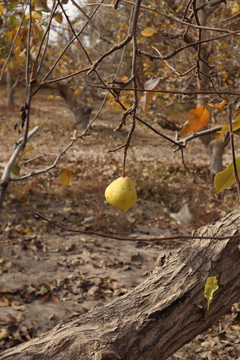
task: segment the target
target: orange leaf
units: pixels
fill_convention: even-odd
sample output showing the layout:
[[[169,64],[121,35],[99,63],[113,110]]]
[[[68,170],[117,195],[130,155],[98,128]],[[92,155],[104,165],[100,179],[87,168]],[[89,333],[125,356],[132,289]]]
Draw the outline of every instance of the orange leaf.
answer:
[[[182,129],[180,130],[178,134],[178,138],[180,138],[184,136],[190,132],[191,132],[191,127],[189,121],[186,121],[183,125]]]
[[[189,111],[188,117],[188,121],[184,124],[182,128],[179,132],[178,134],[178,138],[180,138],[192,131],[198,132],[200,129],[208,124],[210,119],[210,114],[208,109],[204,106],[201,106],[196,109],[193,109]]]
[[[224,106],[229,102],[228,100],[224,100],[220,103],[215,104],[215,108],[220,109],[218,110],[223,111]]]

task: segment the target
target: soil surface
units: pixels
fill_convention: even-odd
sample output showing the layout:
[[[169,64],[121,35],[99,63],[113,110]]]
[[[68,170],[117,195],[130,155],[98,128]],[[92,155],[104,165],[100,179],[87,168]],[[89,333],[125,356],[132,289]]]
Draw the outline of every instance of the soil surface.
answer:
[[[104,198],[104,191],[107,185],[122,174],[123,150],[106,152],[124,143],[129,129],[128,123],[120,132],[113,132],[122,116],[107,106],[90,130],[88,136],[74,144],[51,171],[20,181],[12,181],[8,187],[0,217],[0,351],[33,338],[50,329],[60,322],[77,316],[126,293],[144,280],[153,268],[157,257],[168,249],[175,249],[184,243],[178,240],[148,242],[148,238],[190,234],[193,229],[214,221],[237,207],[237,191],[234,187],[217,196],[209,180],[208,153],[199,139],[192,141],[184,151],[185,167],[180,152],[174,152],[171,144],[144,126],[137,124],[127,156],[127,175],[135,181],[138,194],[137,203],[129,211],[122,211],[109,207]],[[53,164],[57,156],[70,143],[74,127],[74,117],[61,98],[44,90],[32,102],[30,129],[39,125],[39,130],[27,146],[28,151],[18,160],[13,178],[44,169]],[[235,304],[232,311],[205,333],[200,335],[173,355],[170,359],[240,359],[240,304]],[[23,135],[13,128],[19,121],[21,114],[19,110],[24,102],[24,93],[18,90],[14,109],[7,109],[4,89],[0,89],[1,142],[0,147],[0,173],[13,153],[15,143]],[[58,227],[37,216],[36,212],[68,229],[90,231],[132,238],[137,241],[119,241],[85,233],[79,234]],[[172,110],[169,116],[171,121],[184,122],[187,113],[177,113]],[[154,119],[149,121],[157,130],[174,138],[174,133],[162,129]],[[224,157],[225,166],[231,162],[231,151],[229,147]],[[62,184],[69,177],[70,185]],[[236,144],[237,151],[240,146]]]

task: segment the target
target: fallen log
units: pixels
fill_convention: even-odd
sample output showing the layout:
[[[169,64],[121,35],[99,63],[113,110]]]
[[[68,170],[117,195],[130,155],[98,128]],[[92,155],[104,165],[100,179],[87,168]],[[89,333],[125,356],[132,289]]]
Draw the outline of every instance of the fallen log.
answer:
[[[194,236],[209,236],[211,239],[194,239],[187,242],[183,247],[158,258],[153,271],[147,280],[125,295],[104,306],[95,309],[70,321],[60,324],[40,337],[0,353],[0,360],[98,360],[163,360],[167,358],[183,345],[208,328],[222,316],[231,309],[232,304],[240,298],[240,211],[237,210],[211,225],[204,226],[195,232]],[[207,302],[204,296],[204,288],[206,279],[211,276],[217,276],[219,288],[215,293],[207,313]],[[230,237],[226,239],[212,239],[215,237]]]

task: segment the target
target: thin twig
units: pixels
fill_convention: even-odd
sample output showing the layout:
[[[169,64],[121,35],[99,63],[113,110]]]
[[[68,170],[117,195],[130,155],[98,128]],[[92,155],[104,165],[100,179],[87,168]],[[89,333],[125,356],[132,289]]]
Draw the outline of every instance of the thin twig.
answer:
[[[77,138],[79,138],[83,139],[83,137],[87,135],[89,129],[95,121],[100,114],[106,102],[109,95],[108,89],[101,104],[97,112],[94,117],[90,120],[87,126],[84,130]],[[123,59],[125,49],[123,47],[122,52],[120,62],[119,62],[117,70],[114,78],[113,81],[116,80],[119,74]],[[122,145],[121,148],[125,146],[123,145]]]
[[[107,153],[115,152],[125,147],[126,145],[126,141],[125,143],[116,147],[112,149],[107,150]]]
[[[130,34],[128,34],[124,40],[123,40],[119,43],[114,45],[111,49],[107,51],[98,58],[93,64],[91,68],[88,72],[88,75],[92,72],[96,70],[97,66],[101,63],[104,58],[116,51],[119,50],[129,43],[132,39],[132,35]]]
[[[143,238],[133,238],[129,237],[115,236],[111,234],[105,234],[97,232],[90,230],[82,230],[72,229],[58,223],[54,221],[50,220],[40,213],[36,211],[35,210],[34,215],[40,218],[57,227],[69,232],[77,233],[105,238],[121,241],[128,241],[137,242],[141,241],[148,242],[158,242],[162,241],[181,240],[192,240],[196,239],[205,240],[227,240],[240,237],[240,235],[222,236],[223,237],[217,236],[219,237],[209,236],[179,235],[163,237]]]
[[[41,57],[41,59],[40,63],[38,67],[38,75],[41,69],[46,52],[48,44],[49,36],[50,32],[50,28],[54,14],[58,6],[58,5],[57,3],[56,5],[54,1],[53,4],[51,12],[49,18],[48,23],[42,38],[39,46],[37,55],[35,60],[37,63],[41,52],[41,51],[44,41],[47,35],[47,37],[45,47],[43,53]]]
[[[183,148],[180,148],[181,154],[182,163],[186,171],[189,173],[191,172],[187,166],[185,162],[184,155],[184,153]]]
[[[217,94],[229,95],[240,96],[240,92],[228,91],[229,90],[225,91],[220,90],[218,91],[203,91],[205,90],[199,91],[191,91],[171,90],[159,90],[155,89],[157,90],[147,90],[147,91],[147,92],[158,93],[168,93],[173,94],[192,95],[200,94],[205,95],[219,95]],[[125,88],[117,87],[113,89],[115,90],[132,91],[145,92],[146,90],[146,89],[142,88],[128,88],[130,87]],[[93,85],[93,87],[103,89],[105,89],[106,88],[100,85]]]
[[[75,77],[75,76],[85,72],[89,71],[91,67],[87,67],[89,68],[85,68],[68,75],[61,77],[50,80],[46,80],[41,82],[40,84],[43,85],[49,85],[53,83],[62,81],[70,78]]]
[[[239,179],[237,166],[236,164],[235,151],[233,134],[232,125],[232,106],[233,105],[229,104],[228,109],[229,114],[228,118],[229,126],[229,130],[231,149],[232,153],[233,167],[234,176],[236,180],[238,195],[240,201],[240,183]]]
[[[137,51],[141,54],[148,57],[153,60],[155,59],[164,60],[170,59],[180,52],[186,49],[191,47],[195,47],[196,45],[200,45],[200,44],[209,42],[223,38],[233,35],[236,35],[240,33],[240,30],[237,30],[230,33],[225,34],[216,36],[211,38],[204,39],[193,42],[186,45],[184,45],[176,49],[170,53],[166,55],[162,56],[153,55],[153,54],[147,52],[140,49]]]
[[[133,79],[134,87],[135,90],[137,87],[137,71],[136,67],[137,47],[137,40],[136,36],[137,22],[139,14],[140,5],[142,0],[136,0],[136,4],[134,8],[133,18],[132,29],[131,34],[132,32],[133,45],[132,66],[132,74],[131,78]],[[132,114],[132,123],[131,128],[128,134],[124,150],[123,165],[123,169],[122,176],[125,177],[126,163],[127,152],[131,141],[132,135],[135,129],[136,116],[136,112],[138,104],[138,96],[137,91],[134,90],[134,99],[132,109],[131,108]]]
[[[21,164],[24,165],[28,164],[32,162],[40,159],[46,157],[50,157],[48,156],[53,157],[53,156],[55,157],[58,155],[54,154],[45,154],[44,152],[44,154],[36,156],[30,159],[21,161]]]
[[[184,10],[184,14],[182,18],[183,22],[185,18],[186,20],[187,16],[186,16],[190,6],[193,0],[189,0]]]
[[[109,38],[107,38],[100,33],[97,28],[94,24],[91,18],[92,17],[89,17],[79,4],[78,4],[73,0],[71,0],[72,4],[79,10],[88,21],[88,22],[97,34],[99,37],[101,39],[109,43],[113,43],[112,42]],[[60,6],[62,4],[57,0],[59,2]]]
[[[106,93],[102,102],[97,112],[94,116],[89,122],[87,126],[82,133],[83,134],[78,135],[77,138],[79,138],[83,139],[88,133],[89,128],[90,128],[97,118],[101,112],[107,100],[109,93]]]
[[[27,37],[27,52],[26,71],[25,75],[26,91],[26,97],[27,95],[28,88],[30,81],[30,58],[31,60],[30,51],[31,31],[32,25],[32,21],[31,4],[31,0],[28,0],[29,14],[28,30]]]
[[[36,171],[32,171],[32,172],[22,176],[11,178],[8,180],[13,181],[19,181],[27,179],[34,176],[49,172],[51,170],[56,167],[57,164],[61,158],[73,145],[76,140],[77,142],[77,138],[72,138],[71,142],[57,155],[55,161],[49,166],[43,169]]]
[[[7,66],[13,52],[16,41],[20,30],[22,26],[23,21],[25,16],[25,13],[27,5],[26,5],[22,15],[21,21],[15,35],[11,45],[11,47],[8,54],[7,58],[3,66],[0,77],[0,82],[1,82]]]
[[[171,70],[177,75],[182,77],[186,75],[196,68],[197,66],[195,65],[193,66],[189,69],[183,73],[182,73],[177,70],[170,64],[169,63],[167,60],[163,60],[166,66]],[[160,55],[159,56],[163,57],[163,56],[160,51],[156,47],[152,46],[153,49],[157,51],[156,52]]]
[[[227,29],[218,28],[203,26],[190,23],[183,20],[171,14],[160,11],[157,7],[155,8],[148,5],[141,5],[141,8],[153,12],[155,12],[164,17],[168,19],[176,22],[189,27],[189,26],[194,28],[199,29],[214,31],[219,32],[231,32],[231,30]],[[96,2],[94,3],[90,3],[86,4],[89,6],[93,6],[97,5],[102,6],[113,7],[113,5],[111,4],[105,4]],[[135,6],[135,3],[132,2],[127,0],[121,0],[121,3],[123,3],[127,4],[131,6]]]
[[[88,21],[86,21],[81,28],[79,32],[75,35],[73,37],[66,45],[59,56],[57,58],[54,63],[45,75],[37,88],[32,94],[33,97],[37,92],[38,92],[42,85],[44,85],[46,80],[55,68],[58,63],[65,53],[69,47],[77,38],[83,31],[86,27],[88,25]],[[91,15],[88,17],[92,18],[95,14],[96,13],[100,6],[98,5],[93,11]],[[75,76],[71,74],[67,76],[70,77]],[[57,79],[52,82],[59,81],[58,79]],[[102,2],[105,0],[101,0]]]

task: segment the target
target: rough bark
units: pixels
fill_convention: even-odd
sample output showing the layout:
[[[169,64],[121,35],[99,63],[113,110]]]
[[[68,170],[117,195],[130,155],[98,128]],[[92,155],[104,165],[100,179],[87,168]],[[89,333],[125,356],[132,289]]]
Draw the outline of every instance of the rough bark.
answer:
[[[113,301],[105,306],[97,308],[92,311],[66,323],[60,324],[40,337],[3,352],[0,356],[0,360],[51,360],[121,360],[162,360],[166,359],[184,344],[209,327],[220,317],[227,312],[240,296],[240,231],[240,211],[238,210],[213,224],[203,227],[196,231],[194,236],[208,236],[213,237],[239,235],[239,237],[224,240],[202,239],[189,240],[184,247],[166,255],[159,257],[152,273],[148,279],[129,293]],[[205,282],[210,275],[218,278],[219,288],[215,293],[208,312],[206,312],[206,300],[203,295]]]

